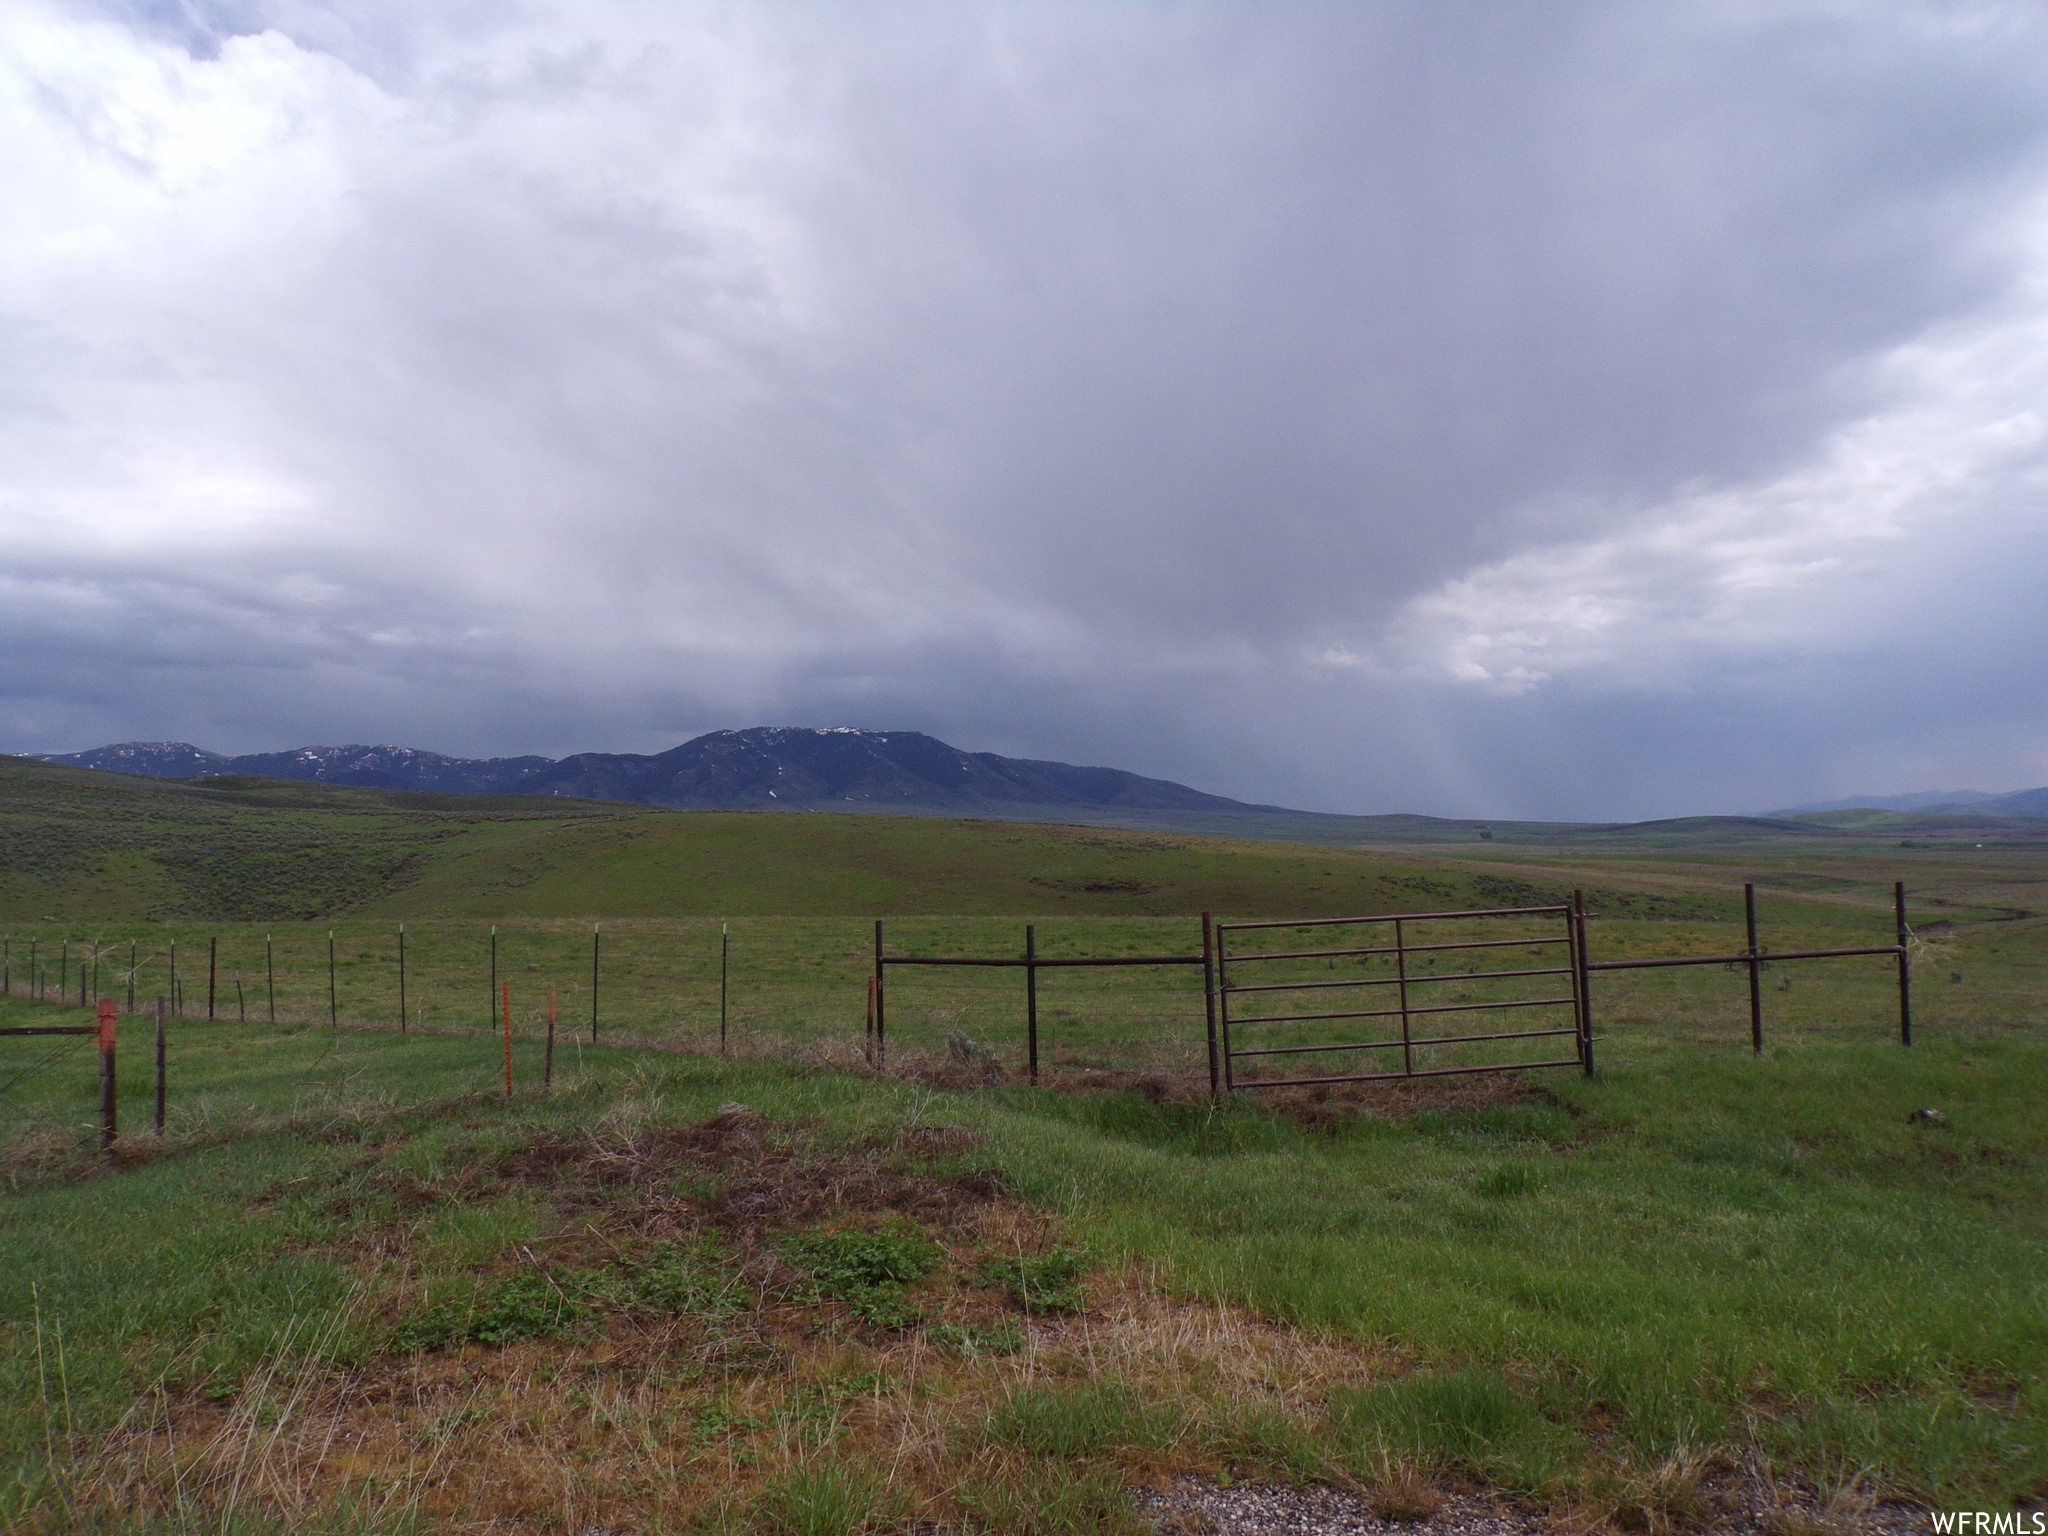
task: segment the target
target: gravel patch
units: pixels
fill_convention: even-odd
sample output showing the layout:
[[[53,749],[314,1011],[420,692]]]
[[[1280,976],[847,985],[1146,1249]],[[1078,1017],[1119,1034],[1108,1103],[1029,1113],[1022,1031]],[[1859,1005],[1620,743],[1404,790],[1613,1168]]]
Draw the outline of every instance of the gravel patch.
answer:
[[[1546,1536],[1619,1530],[1585,1513],[1563,1516],[1513,1507],[1483,1495],[1439,1491],[1437,1509],[1422,1518],[1392,1519],[1379,1515],[1365,1494],[1323,1486],[1298,1487],[1251,1483],[1222,1486],[1199,1477],[1137,1494],[1138,1505],[1155,1520],[1160,1536],[1420,1536]],[[1715,1536],[1926,1536],[1933,1527],[1926,1511],[1901,1504],[1826,1508],[1755,1483],[1717,1488],[1708,1508],[1691,1520],[1663,1525],[1661,1529]]]
[[[1166,1489],[1140,1494],[1138,1502],[1157,1522],[1161,1536],[1371,1536],[1398,1532],[1413,1536],[1548,1536],[1553,1527],[1546,1517],[1512,1510],[1480,1496],[1444,1494],[1436,1512],[1420,1520],[1391,1521],[1375,1513],[1364,1496],[1326,1486],[1295,1487],[1248,1483],[1222,1487],[1206,1480],[1190,1479]]]

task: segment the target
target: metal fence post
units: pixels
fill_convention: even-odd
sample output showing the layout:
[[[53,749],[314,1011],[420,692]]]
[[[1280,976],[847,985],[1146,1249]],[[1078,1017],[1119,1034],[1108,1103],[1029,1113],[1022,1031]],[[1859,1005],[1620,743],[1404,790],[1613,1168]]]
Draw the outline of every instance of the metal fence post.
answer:
[[[1895,925],[1898,948],[1898,987],[1900,1003],[1900,1024],[1902,1045],[1910,1046],[1912,1042],[1909,951],[1910,931],[1907,920],[1905,890],[1902,882],[1895,882]]]
[[[1039,1072],[1037,992],[1035,942],[1035,925],[1027,924],[1025,932],[1025,966],[1027,985],[1027,1041],[1029,1078],[1034,1085],[1038,1082]]]
[[[100,1112],[101,1118],[100,1147],[103,1152],[111,1148],[117,1135],[116,1078],[115,1074],[116,1016],[111,999],[102,1002],[99,1010],[97,1035],[100,1054]]]
[[[165,1132],[166,1080],[166,1011],[164,998],[160,993],[157,998],[155,1028],[155,1131],[157,1139],[162,1142]]]
[[[1575,889],[1570,916],[1574,955],[1573,962],[1579,994],[1582,1035],[1581,1056],[1584,1076],[1591,1078],[1595,1072],[1595,1058],[1592,1001],[1590,991],[1590,967],[1587,942],[1585,902],[1582,889]]]
[[[875,923],[873,991],[874,1045],[874,1065],[878,1071],[883,1067],[885,1060],[885,1040],[886,1032],[883,945],[883,921],[878,919]]]
[[[721,945],[719,1035],[721,1056],[727,1055],[728,1023],[729,939],[729,923],[721,922]]]
[[[592,1044],[597,1042],[599,1030],[599,996],[601,936],[599,924],[593,922],[593,940],[591,978],[591,1008],[590,1027]]]
[[[207,1017],[210,1022],[216,1019],[217,962],[217,936],[209,937],[209,951],[207,993]]]
[[[557,992],[551,988],[549,995],[549,1006],[543,1084],[544,1092],[551,1091],[552,1071],[557,1019]]]
[[[336,971],[335,934],[333,930],[329,930],[327,935],[330,1006],[330,1029],[338,1029],[338,997]]]
[[[1203,954],[1203,973],[1210,1093],[1212,1103],[1220,1097],[1220,1068],[1218,1056],[1214,938],[1212,914],[1206,911],[1201,914]]]
[[[1403,920],[1397,917],[1394,921],[1395,948],[1397,965],[1398,997],[1402,1028],[1403,1072],[1412,1075],[1414,1070],[1412,1058],[1412,1024],[1410,1010],[1409,987],[1406,968],[1405,927]]]
[[[1763,1050],[1763,1035],[1760,972],[1761,960],[1754,883],[1745,883],[1744,890],[1748,962],[1747,966],[1750,1006],[1753,1055],[1760,1057]]]
[[[401,922],[398,926],[398,981],[400,1024],[401,1033],[406,1033],[408,1028],[407,972],[407,944],[404,926]]]
[[[1216,990],[1223,1091],[1227,1093],[1234,1091],[1234,1070],[1229,1009],[1228,961],[1225,925],[1218,924],[1214,926]]]

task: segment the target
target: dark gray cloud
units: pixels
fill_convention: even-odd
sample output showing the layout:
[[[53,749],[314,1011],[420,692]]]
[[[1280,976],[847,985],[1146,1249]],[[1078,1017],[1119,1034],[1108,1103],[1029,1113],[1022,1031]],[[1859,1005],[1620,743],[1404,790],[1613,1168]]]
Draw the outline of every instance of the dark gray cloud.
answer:
[[[651,747],[721,724],[850,723],[922,728],[971,747],[1117,764],[1252,798],[1351,809],[1650,815],[1935,782],[2048,783],[2048,711],[2003,663],[2038,629],[2026,580],[2041,532],[2047,32],[2033,6],[825,4],[326,6],[18,4],[0,111],[17,155],[0,248],[0,747],[59,750],[125,737],[185,737],[227,751],[371,738],[468,753]]]

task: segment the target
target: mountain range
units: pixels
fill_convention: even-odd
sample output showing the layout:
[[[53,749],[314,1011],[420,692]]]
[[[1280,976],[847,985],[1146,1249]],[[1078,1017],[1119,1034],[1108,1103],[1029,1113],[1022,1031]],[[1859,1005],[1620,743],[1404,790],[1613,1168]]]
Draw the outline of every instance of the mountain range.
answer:
[[[1698,817],[1630,824],[1487,822],[1408,815],[1346,816],[1244,802],[1116,769],[966,752],[917,731],[759,727],[707,733],[658,754],[584,752],[555,760],[537,755],[474,759],[388,745],[321,747],[230,757],[184,743],[130,742],[77,753],[38,755],[44,763],[160,778],[192,780],[250,776],[385,790],[570,797],[705,810],[869,811],[1081,823],[1163,831],[1343,845],[1501,839],[1512,841],[1759,839],[1897,835],[1922,828],[1953,838],[1994,820],[2012,825],[2013,835],[2041,835],[2026,819],[2048,819],[2048,788],[1991,796],[1965,791],[1874,797],[1797,807],[1756,817]]]
[[[660,754],[582,753],[556,760],[538,756],[465,759],[410,748],[354,745],[230,757],[183,743],[125,743],[72,754],[40,754],[40,760],[75,767],[179,779],[250,775],[384,789],[570,796],[692,809],[883,809],[964,814],[1057,808],[1286,814],[1279,807],[1257,806],[1120,770],[965,752],[920,732],[765,727],[708,733]]]

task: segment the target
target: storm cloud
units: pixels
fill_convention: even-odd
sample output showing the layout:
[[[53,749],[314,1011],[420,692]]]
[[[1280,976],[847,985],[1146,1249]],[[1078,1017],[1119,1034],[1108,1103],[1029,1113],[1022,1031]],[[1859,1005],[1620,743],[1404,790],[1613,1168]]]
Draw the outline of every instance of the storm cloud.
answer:
[[[2048,700],[2039,681],[2048,455],[2048,22],[2033,4],[1681,4],[597,3],[84,5],[5,0],[0,109],[0,749],[63,751],[129,738],[187,739],[226,752],[370,739],[466,754],[656,749],[722,725],[843,724],[925,730],[969,749],[1115,765],[1250,799],[1336,810],[1619,817],[1747,808],[1849,791],[2048,783]]]

